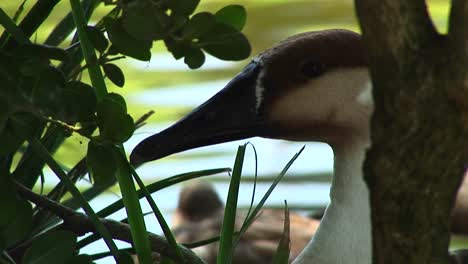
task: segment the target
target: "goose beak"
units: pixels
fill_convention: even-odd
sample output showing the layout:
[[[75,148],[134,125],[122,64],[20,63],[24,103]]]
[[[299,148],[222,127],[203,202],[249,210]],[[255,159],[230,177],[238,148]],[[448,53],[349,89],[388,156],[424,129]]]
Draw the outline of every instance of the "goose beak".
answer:
[[[256,98],[255,94],[256,82],[261,66],[255,62],[251,62],[244,70],[226,85],[226,87],[185,117],[170,127],[160,132],[145,139],[137,145],[131,154],[130,159],[131,163],[136,166],[146,162],[162,158],[172,154],[199,147],[221,143],[261,135],[265,127],[264,123],[257,113],[256,108]]]

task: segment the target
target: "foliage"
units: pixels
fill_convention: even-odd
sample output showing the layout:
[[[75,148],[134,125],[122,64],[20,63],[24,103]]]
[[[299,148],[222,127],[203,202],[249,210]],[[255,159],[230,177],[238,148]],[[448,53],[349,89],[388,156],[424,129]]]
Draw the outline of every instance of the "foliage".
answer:
[[[0,39],[0,146],[0,203],[3,211],[8,213],[0,218],[0,248],[3,253],[1,263],[30,262],[59,263],[89,263],[93,261],[92,256],[78,255],[79,249],[86,244],[76,240],[77,227],[73,220],[82,216],[65,210],[85,207],[86,219],[91,220],[99,237],[110,237],[114,235],[107,222],[97,218],[101,213],[95,214],[87,203],[107,188],[119,182],[130,223],[135,249],[140,257],[149,254],[146,237],[137,235],[142,230],[146,233],[142,216],[132,178],[133,173],[138,183],[142,183],[127,161],[122,143],[130,138],[139,124],[127,112],[125,98],[116,93],[108,93],[102,78],[102,71],[109,80],[118,87],[125,86],[125,74],[113,61],[127,57],[143,60],[151,60],[151,48],[154,41],[163,41],[176,60],[183,58],[188,67],[193,69],[201,67],[205,60],[206,53],[224,60],[241,60],[250,55],[250,44],[241,32],[246,20],[246,11],[241,5],[226,6],[214,14],[206,12],[194,13],[200,0],[122,0],[116,1],[70,0],[72,11],[59,22],[44,43],[34,43],[31,39],[59,1],[53,0],[39,1],[30,9],[21,22],[16,23],[24,10],[20,6],[15,16],[11,18],[0,8],[0,23],[5,29]],[[89,139],[87,155],[71,169],[66,171],[52,156],[74,132]],[[42,180],[46,163],[62,181],[47,194],[46,201],[29,191]],[[92,26],[87,22],[96,9],[102,4],[114,6],[112,10]],[[73,185],[88,172],[94,185],[91,189],[81,193]],[[121,263],[129,263],[128,254],[117,251],[111,239],[106,241],[111,252]],[[172,241],[173,254],[168,256],[175,260],[187,257],[187,250],[179,251],[177,245]],[[185,180],[214,173],[209,170],[176,178]],[[64,220],[65,227],[74,231],[59,231],[57,215]],[[85,69],[89,71],[92,84],[81,81]],[[69,191],[73,198],[63,201],[64,195]],[[69,42],[68,37],[76,28],[76,33]],[[163,226],[165,222],[161,214],[157,216]],[[166,224],[165,235],[171,236]],[[142,262],[148,263],[150,259],[142,257]],[[37,205],[34,210],[28,200]],[[147,191],[146,198],[152,201]],[[99,228],[102,223],[107,228]],[[164,180],[160,184],[167,186]]]

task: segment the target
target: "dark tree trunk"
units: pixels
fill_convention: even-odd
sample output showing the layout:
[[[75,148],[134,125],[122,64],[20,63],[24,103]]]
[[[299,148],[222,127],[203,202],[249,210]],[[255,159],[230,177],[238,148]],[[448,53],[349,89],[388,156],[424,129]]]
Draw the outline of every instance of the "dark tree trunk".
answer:
[[[448,35],[438,34],[430,19],[424,0],[355,0],[356,8],[368,52],[375,104],[375,112],[371,122],[372,142],[364,167],[366,181],[370,189],[373,231],[373,263],[403,263],[407,264],[438,263],[448,263],[448,253],[450,216],[456,193],[468,161],[468,0],[452,0]]]

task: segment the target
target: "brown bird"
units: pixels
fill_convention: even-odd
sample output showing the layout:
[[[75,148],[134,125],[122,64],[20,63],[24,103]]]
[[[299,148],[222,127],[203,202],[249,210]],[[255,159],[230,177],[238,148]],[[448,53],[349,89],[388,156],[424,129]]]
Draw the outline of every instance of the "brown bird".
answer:
[[[309,32],[290,37],[257,56],[232,80],[221,91],[181,120],[169,128],[142,141],[131,153],[131,162],[136,165],[189,149],[257,136],[269,138],[277,138],[296,141],[316,141],[328,143],[334,151],[334,174],[331,185],[330,201],[319,227],[313,238],[294,262],[298,264],[318,263],[323,264],[370,264],[372,256],[370,210],[368,189],[363,179],[362,167],[366,150],[370,145],[369,121],[374,108],[373,99],[371,95],[372,87],[361,36],[356,33],[346,30],[337,29]]]
[[[177,242],[186,244],[204,240],[220,235],[221,227],[224,214],[224,205],[217,194],[212,185],[205,182],[197,182],[186,186],[181,192],[179,199],[178,206],[172,220],[172,226]],[[233,257],[233,264],[270,264],[277,249],[278,244],[283,232],[284,210],[263,209],[244,235],[240,239],[238,244],[235,249]],[[295,259],[312,237],[319,225],[319,220],[305,217],[291,212],[289,217],[290,219],[290,230],[291,248],[290,261]],[[195,248],[194,252],[209,264],[215,264],[218,250],[218,243],[210,243],[210,244]],[[245,218],[245,212],[238,212],[236,222],[236,230],[239,230]]]
[[[453,233],[463,235],[468,235],[468,169],[465,173],[464,178],[458,191],[455,204],[452,215],[452,227],[451,229]]]

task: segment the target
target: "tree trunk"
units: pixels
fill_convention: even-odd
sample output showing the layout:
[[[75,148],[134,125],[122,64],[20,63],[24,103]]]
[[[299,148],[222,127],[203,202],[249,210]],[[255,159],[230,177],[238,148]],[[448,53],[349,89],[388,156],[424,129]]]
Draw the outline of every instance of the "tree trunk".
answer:
[[[468,0],[452,0],[448,34],[444,35],[438,33],[432,23],[424,0],[355,0],[356,8],[366,45],[374,89],[375,111],[371,123],[371,133],[372,145],[364,165],[365,179],[370,189],[373,232],[373,263],[415,263],[448,263],[448,256],[450,216],[456,192],[468,163]]]

